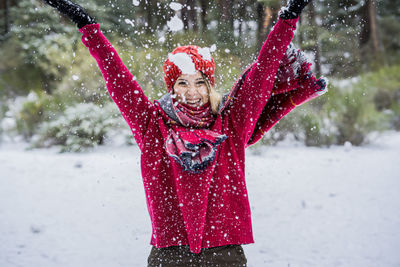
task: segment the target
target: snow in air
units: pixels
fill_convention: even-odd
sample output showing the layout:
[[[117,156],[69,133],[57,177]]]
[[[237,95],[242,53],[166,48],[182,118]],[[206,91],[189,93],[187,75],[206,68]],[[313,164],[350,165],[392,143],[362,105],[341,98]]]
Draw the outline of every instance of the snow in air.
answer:
[[[164,43],[165,41],[165,37],[163,36],[159,38],[158,41],[160,43]]]
[[[175,2],[171,2],[169,6],[169,7],[175,11],[178,11],[182,9],[182,4]]]
[[[133,28],[134,26],[134,25],[133,21],[129,19],[125,19],[125,23],[131,25]]]
[[[135,0],[133,0],[132,3],[134,6],[139,6],[140,2],[141,1]]]
[[[176,15],[170,19],[167,23],[167,25],[171,32],[172,31],[178,31],[182,30],[184,26],[182,20]]]
[[[79,79],[79,76],[77,75],[72,75],[72,79],[76,81],[77,80]]]
[[[214,43],[210,48],[210,52],[215,52],[216,50],[216,46]]]

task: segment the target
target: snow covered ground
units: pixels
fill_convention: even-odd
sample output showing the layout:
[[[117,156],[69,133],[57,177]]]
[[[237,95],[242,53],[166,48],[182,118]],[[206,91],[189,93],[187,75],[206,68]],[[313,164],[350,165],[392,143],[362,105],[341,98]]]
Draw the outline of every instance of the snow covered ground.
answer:
[[[243,246],[250,266],[267,266],[298,267],[302,266],[391,267],[400,267],[400,133],[387,133],[366,147],[333,147],[328,149],[310,148],[283,144],[276,147],[265,147],[247,151],[247,180],[253,220],[255,243]],[[143,186],[140,175],[139,152],[136,147],[122,148],[102,147],[91,152],[80,154],[57,154],[55,149],[25,151],[23,144],[1,144],[0,149],[0,266],[47,267],[119,267],[145,266],[150,249],[151,227],[146,208]]]

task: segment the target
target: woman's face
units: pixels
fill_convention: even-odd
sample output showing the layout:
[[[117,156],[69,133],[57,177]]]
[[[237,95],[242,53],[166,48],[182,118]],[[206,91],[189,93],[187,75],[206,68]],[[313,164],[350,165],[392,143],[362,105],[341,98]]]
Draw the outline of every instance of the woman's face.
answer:
[[[206,82],[201,73],[201,72],[197,71],[196,74],[182,74],[176,81],[173,88],[173,91],[177,98],[178,102],[187,104],[194,107],[199,107],[209,102],[209,94]]]

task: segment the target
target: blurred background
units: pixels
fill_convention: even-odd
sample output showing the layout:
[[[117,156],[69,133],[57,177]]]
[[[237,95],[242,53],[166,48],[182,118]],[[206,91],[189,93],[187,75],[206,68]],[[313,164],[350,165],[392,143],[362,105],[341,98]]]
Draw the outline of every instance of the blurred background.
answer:
[[[246,182],[249,192],[256,244],[243,246],[250,266],[291,266],[400,267],[400,212],[399,175],[400,161],[400,0],[313,0],[302,13],[293,42],[312,60],[314,74],[329,79],[329,92],[297,108],[271,129],[246,155]],[[129,128],[109,96],[97,64],[80,40],[81,35],[75,25],[39,0],[0,0],[0,266],[81,267],[144,266],[150,251],[151,224],[147,209],[140,167],[140,149],[136,147]],[[285,1],[189,0],[176,1],[134,0],[75,0],[101,23],[101,28],[150,99],[159,99],[166,91],[161,64],[177,45],[195,44],[215,50],[212,54],[216,62],[216,89],[222,93],[229,91],[244,68],[256,59],[260,47],[277,18],[278,11]]]
[[[60,151],[80,151],[118,139],[122,143],[132,145],[131,133],[108,95],[104,82],[94,60],[81,42],[79,33],[75,25],[39,0],[1,0],[0,8],[0,142],[17,141],[26,141],[33,147],[59,146]],[[329,78],[329,92],[319,98],[299,107],[269,131],[260,144],[274,144],[288,137],[310,146],[322,146],[341,145],[347,142],[357,146],[369,143],[370,134],[400,129],[400,1],[348,0],[331,1],[315,0],[305,10],[301,16],[293,43],[304,51],[313,63],[313,70],[317,75]],[[150,99],[156,99],[166,92],[163,77],[162,65],[168,54],[178,45],[193,44],[216,48],[212,55],[216,62],[216,87],[222,93],[228,91],[243,69],[255,59],[263,41],[276,21],[278,11],[285,1],[273,0],[255,1],[199,0],[165,1],[143,0],[89,0],[76,2],[86,8],[99,22],[104,33],[111,42]]]

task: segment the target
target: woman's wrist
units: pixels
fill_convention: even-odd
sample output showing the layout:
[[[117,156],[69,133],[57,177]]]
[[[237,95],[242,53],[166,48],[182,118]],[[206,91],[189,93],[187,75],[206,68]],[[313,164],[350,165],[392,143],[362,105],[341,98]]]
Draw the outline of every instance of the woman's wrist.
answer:
[[[299,17],[302,11],[311,1],[312,0],[289,0],[287,4],[287,6],[281,8],[279,15],[280,18],[285,20],[288,19],[294,19]]]

